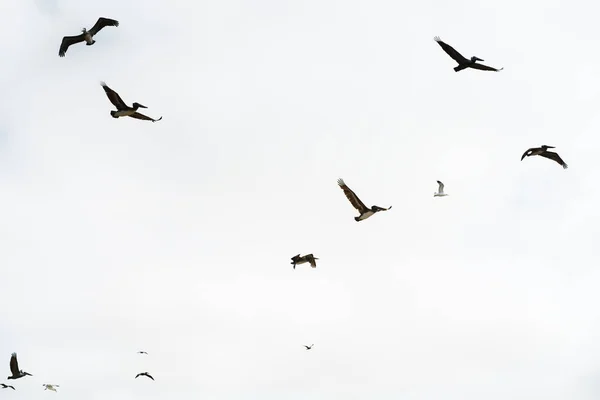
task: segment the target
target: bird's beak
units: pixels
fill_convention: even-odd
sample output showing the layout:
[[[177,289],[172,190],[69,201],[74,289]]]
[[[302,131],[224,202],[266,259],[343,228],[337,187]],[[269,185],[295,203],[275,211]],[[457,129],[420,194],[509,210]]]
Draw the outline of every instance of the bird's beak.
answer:
[[[141,108],[147,108],[147,107],[138,103],[138,106]]]
[[[477,57],[474,58],[476,59],[474,60],[483,62],[484,60]]]

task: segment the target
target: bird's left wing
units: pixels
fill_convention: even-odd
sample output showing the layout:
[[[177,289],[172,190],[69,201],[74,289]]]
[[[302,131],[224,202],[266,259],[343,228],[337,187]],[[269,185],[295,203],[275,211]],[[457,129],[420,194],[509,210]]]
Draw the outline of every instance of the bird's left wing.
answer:
[[[12,373],[13,376],[15,376],[19,375],[20,371],[19,370],[17,358],[17,354],[16,353],[12,353],[10,361],[10,369]]]
[[[569,168],[568,167],[568,166],[557,153],[553,152],[548,152],[548,151],[541,154],[540,153],[541,156],[552,160],[558,163],[565,169]]]
[[[439,184],[438,193],[442,194],[444,189],[444,184],[440,181],[438,179],[437,183]]]
[[[84,34],[79,34],[81,35],[73,36],[67,36],[63,37],[60,48],[59,49],[59,55],[60,57],[64,57],[69,47],[70,46],[74,44],[79,43],[84,41]]]
[[[448,55],[460,64],[463,64],[468,62],[469,61],[451,46],[442,41],[437,35],[434,39]]]
[[[89,31],[92,36],[96,35],[100,30],[107,26],[113,26],[117,27],[119,26],[119,22],[115,20],[102,17],[100,17],[95,24]]]
[[[493,71],[498,72],[502,70],[503,70],[503,68],[497,69],[492,67],[477,63],[474,63],[470,64],[470,66],[471,68],[476,69],[488,71]]]
[[[131,117],[136,119],[145,120],[149,120],[153,122],[156,122],[162,120],[162,116],[158,119],[156,119],[156,120],[138,112],[133,113],[135,114],[128,115]]]
[[[344,181],[340,178],[337,182],[343,191],[345,195],[350,202],[359,212],[363,213],[367,211],[368,209],[364,204],[352,190],[346,185]]]

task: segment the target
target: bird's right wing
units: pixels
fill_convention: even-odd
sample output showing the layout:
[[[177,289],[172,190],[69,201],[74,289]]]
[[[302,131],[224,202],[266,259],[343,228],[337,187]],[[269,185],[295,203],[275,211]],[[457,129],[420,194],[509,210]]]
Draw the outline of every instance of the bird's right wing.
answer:
[[[568,167],[568,166],[557,153],[548,151],[539,155],[541,156],[550,159],[558,163],[565,169],[569,168]]]
[[[101,82],[101,86],[102,86],[108,98],[113,105],[119,110],[121,110],[126,107],[126,105],[122,99],[120,98],[119,94],[107,86],[105,82]]]
[[[149,120],[153,122],[156,122],[161,120],[162,119],[162,115],[159,119],[156,119],[156,120],[138,112],[134,112],[136,113],[129,115],[129,117],[142,120]]]
[[[17,358],[17,354],[16,353],[12,353],[10,361],[10,369],[12,373],[13,376],[18,376],[20,372],[19,370]]]
[[[499,69],[481,64],[477,63],[474,63],[470,64],[470,66],[471,68],[476,69],[488,71],[493,71],[498,72],[504,69],[503,68],[503,67]]]
[[[84,34],[79,34],[81,35],[73,36],[67,36],[63,37],[60,48],[59,49],[59,55],[60,57],[64,57],[69,46],[73,45],[74,44],[79,43],[84,41]]]
[[[469,61],[451,46],[442,41],[437,35],[434,39],[448,55],[460,64],[463,64],[468,62]]]
[[[117,27],[119,26],[119,22],[115,20],[102,17],[100,17],[95,24],[89,31],[92,36],[96,35],[101,29],[107,26],[113,26]]]
[[[438,193],[442,194],[444,189],[444,184],[440,181],[438,179],[437,183],[439,184]]]
[[[363,213],[369,210],[353,191],[346,185],[344,181],[340,178],[337,182],[343,191],[345,195],[352,205],[356,209],[360,212]]]

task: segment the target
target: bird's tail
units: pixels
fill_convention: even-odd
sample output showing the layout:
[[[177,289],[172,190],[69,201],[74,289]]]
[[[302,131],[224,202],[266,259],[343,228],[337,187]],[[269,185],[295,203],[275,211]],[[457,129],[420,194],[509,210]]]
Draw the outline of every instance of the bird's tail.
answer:
[[[468,67],[464,65],[460,65],[454,68],[455,72],[458,72],[462,70],[467,68]]]
[[[114,110],[110,112],[110,113],[113,118],[117,118],[119,117],[114,114],[116,114],[116,110],[115,112]]]

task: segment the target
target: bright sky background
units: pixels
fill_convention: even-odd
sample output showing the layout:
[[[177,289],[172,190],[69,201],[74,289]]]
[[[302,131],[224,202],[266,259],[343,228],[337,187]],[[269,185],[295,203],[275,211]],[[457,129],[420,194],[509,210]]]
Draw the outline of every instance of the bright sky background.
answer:
[[[17,391],[0,391],[1,399],[403,399],[403,400],[597,400],[600,395],[600,271],[594,246],[599,245],[597,150],[600,140],[597,10],[588,0],[482,2],[479,0],[3,0],[0,51],[0,382],[15,384]],[[164,119],[156,124],[124,117],[113,120],[112,107],[99,84],[103,80],[129,103],[137,101],[149,107],[144,113]],[[89,29],[100,16],[119,19],[120,27],[101,30],[91,48],[81,44],[70,47],[64,59],[57,54],[63,36]],[[469,70],[454,73],[456,64],[432,39],[437,35],[468,57],[476,55],[502,73]],[[394,208],[362,222],[335,182],[341,176],[366,204]],[[527,147],[552,145],[569,165],[567,170],[540,156],[520,161]],[[303,265],[293,271],[290,258],[299,253],[314,253],[320,260],[316,269]],[[22,368],[35,376],[5,381],[14,350]],[[448,198],[433,198],[437,178],[445,183]],[[60,384],[59,393],[44,392],[42,383]],[[149,371],[156,379],[134,378],[138,372]]]

